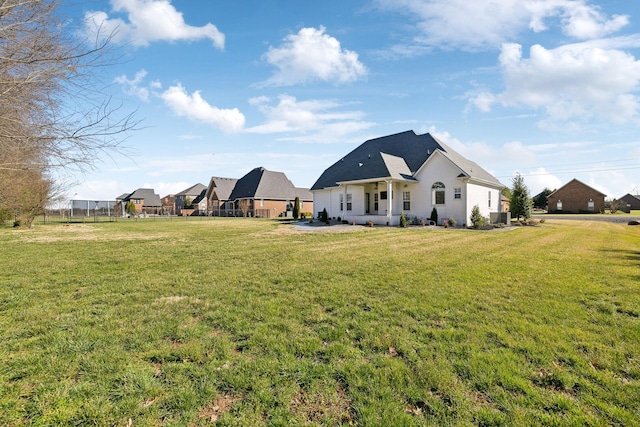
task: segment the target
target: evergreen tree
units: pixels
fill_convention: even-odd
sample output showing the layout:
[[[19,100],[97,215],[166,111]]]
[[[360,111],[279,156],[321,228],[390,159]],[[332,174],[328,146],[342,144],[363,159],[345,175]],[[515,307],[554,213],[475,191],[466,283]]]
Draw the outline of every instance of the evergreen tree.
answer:
[[[533,198],[533,207],[541,209],[545,209],[547,205],[547,198],[553,191],[548,188],[544,187],[546,188],[540,193]]]
[[[293,217],[294,219],[298,219],[300,215],[300,198],[298,197],[296,197],[294,202],[293,211]]]
[[[430,218],[431,222],[432,220],[437,226],[438,220],[438,213],[436,208],[435,206],[432,210]]]
[[[531,214],[532,202],[529,195],[529,191],[524,182],[524,178],[518,173],[513,179],[512,184],[513,184],[511,193],[510,205],[511,215],[516,217],[519,221],[521,216],[525,218],[530,218]]]
[[[478,205],[474,205],[471,212],[470,221],[472,225],[472,227],[476,229],[479,228],[483,227],[485,223],[485,219],[482,215],[480,211],[480,209]]]

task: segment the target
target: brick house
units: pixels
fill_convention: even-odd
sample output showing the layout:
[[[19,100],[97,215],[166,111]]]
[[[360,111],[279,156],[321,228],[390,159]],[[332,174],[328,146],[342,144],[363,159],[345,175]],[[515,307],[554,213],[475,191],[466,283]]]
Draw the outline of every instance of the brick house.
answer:
[[[295,198],[300,198],[300,212],[313,212],[313,195],[308,189],[295,187],[283,172],[270,171],[262,167],[257,167],[238,180],[227,200],[233,203],[235,216],[247,216],[268,218],[291,215]]]
[[[606,195],[576,179],[573,179],[552,193],[547,198],[548,213],[597,213],[604,212],[605,206],[604,200]]]
[[[618,200],[620,203],[619,208],[620,210],[628,213],[632,210],[640,210],[640,195],[633,195],[629,193],[622,197]]]
[[[162,203],[159,195],[155,193],[153,189],[144,188],[140,188],[129,194],[123,194],[115,200],[121,204],[121,212],[126,216],[126,211],[125,206],[128,201],[131,201],[135,207],[136,215],[145,214],[158,214],[162,207]]]

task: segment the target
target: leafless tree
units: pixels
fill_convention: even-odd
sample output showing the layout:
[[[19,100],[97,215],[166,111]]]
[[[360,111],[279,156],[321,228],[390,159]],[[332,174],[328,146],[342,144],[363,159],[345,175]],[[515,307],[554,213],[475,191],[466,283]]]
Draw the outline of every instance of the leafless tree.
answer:
[[[122,114],[119,105],[115,106],[100,84],[99,74],[102,69],[117,62],[110,37],[96,36],[95,40],[80,39],[71,22],[60,13],[60,2],[56,0],[0,0],[0,184],[17,188],[0,190],[0,207],[13,208],[21,205],[15,198],[27,193],[30,181],[37,190],[32,194],[42,194],[42,182],[49,182],[48,176],[55,169],[74,169],[83,171],[95,166],[96,159],[101,154],[120,150],[127,133],[138,125],[132,114]]]

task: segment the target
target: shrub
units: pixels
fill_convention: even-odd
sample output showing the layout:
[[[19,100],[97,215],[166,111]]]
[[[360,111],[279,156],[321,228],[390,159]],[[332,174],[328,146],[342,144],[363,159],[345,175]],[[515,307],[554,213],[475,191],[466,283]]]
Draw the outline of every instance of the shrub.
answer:
[[[401,212],[400,221],[400,227],[405,228],[407,227],[407,220],[404,214],[404,212]]]
[[[473,228],[477,229],[483,227],[485,223],[485,218],[481,215],[480,210],[478,205],[474,205],[472,209],[470,220]]]
[[[449,217],[447,221],[448,221],[449,226],[454,227],[455,227],[457,223],[455,219],[453,217]]]
[[[337,222],[338,220],[340,222],[342,219],[339,215],[337,218]]]
[[[437,226],[438,220],[438,213],[436,208],[434,207],[432,210],[430,218],[431,222],[432,220]]]
[[[320,214],[318,219],[323,222],[328,223],[329,221],[328,213],[327,212],[326,208],[324,208],[322,212]]]
[[[371,227],[375,226],[374,225],[373,221],[369,220],[368,222],[367,220],[367,226]]]

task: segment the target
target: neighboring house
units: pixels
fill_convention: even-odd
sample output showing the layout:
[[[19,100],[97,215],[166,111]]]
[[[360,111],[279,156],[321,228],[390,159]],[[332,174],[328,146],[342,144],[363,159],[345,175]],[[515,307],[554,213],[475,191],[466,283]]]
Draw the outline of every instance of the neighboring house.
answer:
[[[329,217],[362,223],[370,221],[376,224],[398,225],[402,211],[406,216],[429,220],[434,207],[437,211],[439,224],[451,217],[460,225],[469,224],[473,206],[478,205],[483,216],[489,217],[501,212],[501,189],[505,187],[497,179],[474,162],[468,160],[428,133],[419,135],[412,130],[400,133],[368,140],[324,171],[312,187],[315,208],[318,213],[326,208]]]
[[[640,210],[640,195],[634,195],[627,193],[626,195],[617,200],[621,203],[619,203],[619,209],[623,211],[628,213],[632,210]]]
[[[225,216],[234,209],[233,202],[229,201],[230,196],[238,180],[234,178],[212,177],[206,192],[205,196],[207,203],[207,208],[209,213],[214,216]]]
[[[176,210],[176,197],[174,194],[170,194],[160,199],[161,200],[163,213],[171,215],[175,214]]]
[[[207,210],[207,201],[205,196],[207,191],[207,187],[200,183],[198,183],[176,194],[175,197],[176,215],[199,215],[206,214]],[[190,207],[186,205],[190,203]]]
[[[510,208],[510,199],[506,196],[502,194],[500,196],[501,203],[501,207],[500,212],[509,212]]]
[[[605,206],[604,202],[606,195],[576,179],[572,179],[568,183],[551,193],[547,198],[548,213],[597,213],[604,212]]]
[[[296,188],[283,172],[270,171],[262,167],[258,167],[248,173],[237,181],[228,199],[234,205],[234,216],[252,216],[266,218],[291,215],[295,198],[299,197],[301,204],[301,212],[313,212],[313,196],[307,188]]]
[[[123,215],[126,215],[126,211],[125,206],[128,201],[132,201],[135,207],[136,214],[158,214],[162,207],[162,203],[160,197],[155,193],[153,189],[144,188],[140,188],[125,196],[121,196],[117,199],[121,202]]]

